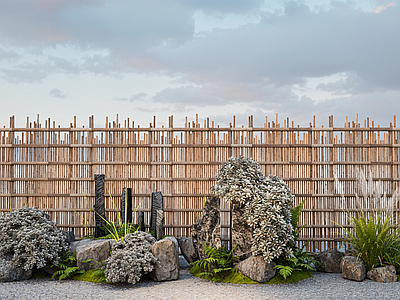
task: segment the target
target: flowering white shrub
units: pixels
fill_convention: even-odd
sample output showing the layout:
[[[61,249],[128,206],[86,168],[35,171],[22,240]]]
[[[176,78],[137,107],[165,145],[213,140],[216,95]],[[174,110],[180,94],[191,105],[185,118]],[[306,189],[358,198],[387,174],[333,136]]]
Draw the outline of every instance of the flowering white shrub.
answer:
[[[294,241],[290,210],[293,202],[293,196],[286,183],[282,180],[275,176],[264,177],[258,163],[251,158],[247,160],[242,155],[237,158],[230,158],[223,164],[216,177],[216,184],[213,188],[215,194],[232,203],[240,203],[245,205],[245,213],[244,217],[253,229],[252,251],[254,255],[262,254],[267,263],[282,255],[289,257],[293,254],[290,246]]]
[[[103,268],[107,282],[128,282],[134,284],[139,281],[141,276],[153,270],[153,266],[157,261],[151,251],[151,246],[155,243],[155,239],[151,234],[137,230],[135,233],[130,233],[124,237],[124,242],[120,239],[112,246],[111,255],[105,262]]]
[[[60,258],[60,253],[69,250],[66,242],[66,237],[61,231],[57,230],[56,224],[49,220],[49,215],[37,208],[24,207],[9,213],[4,213],[0,215],[0,256],[8,257],[12,257],[13,264],[27,271],[35,268],[42,268],[48,263],[58,265]]]

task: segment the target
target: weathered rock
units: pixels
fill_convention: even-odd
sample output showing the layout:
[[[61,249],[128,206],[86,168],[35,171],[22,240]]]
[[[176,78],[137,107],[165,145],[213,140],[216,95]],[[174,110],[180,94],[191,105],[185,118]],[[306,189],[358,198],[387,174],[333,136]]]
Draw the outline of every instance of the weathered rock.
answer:
[[[19,267],[14,266],[12,263],[12,258],[11,254],[6,256],[1,256],[0,259],[0,282],[5,282],[16,281],[27,280],[31,278],[33,272],[32,270],[26,271],[23,269]]]
[[[160,222],[159,217],[157,214],[157,210],[162,210],[164,209],[164,205],[163,196],[161,192],[154,192],[152,193],[151,204],[150,223],[150,227],[149,229],[155,233],[157,233],[157,221]]]
[[[179,279],[179,257],[174,244],[171,240],[167,240],[163,239],[163,240],[158,241],[153,245],[151,250],[153,255],[157,258],[158,262],[154,267],[153,271],[150,273],[150,277],[155,281],[166,281],[175,280]]]
[[[156,219],[155,236],[156,240],[161,240],[163,235],[164,216],[164,210],[162,209],[157,209],[156,212]]]
[[[173,236],[168,236],[163,238],[165,239],[163,240],[171,240],[174,244],[176,248],[178,255],[179,253],[179,244],[177,239]]]
[[[183,256],[184,255],[179,255],[179,261],[180,269],[184,269],[191,268],[191,266]]]
[[[71,243],[70,248],[70,255],[73,255],[78,247],[81,247],[87,244],[89,244],[95,240],[89,239],[81,239],[83,240],[76,241]]]
[[[208,246],[212,246],[218,249],[221,245],[221,241],[220,218],[220,199],[217,197],[209,197],[205,203],[202,214],[202,218],[198,219],[191,227],[191,236],[193,240],[193,244],[197,253],[199,258],[205,258],[202,241]]]
[[[83,245],[76,248],[76,252],[77,266],[82,270],[86,271],[91,269],[100,268],[101,266],[101,262],[109,257],[110,249],[110,240],[94,240],[89,243]]]
[[[365,279],[366,275],[366,268],[364,263],[362,259],[361,258],[357,258],[353,256],[344,256],[341,261],[340,266],[340,267],[342,271],[342,276],[343,278],[357,281],[361,281]]]
[[[121,209],[120,213],[121,223],[124,224],[125,222],[130,223],[132,223],[133,216],[132,215],[132,189],[130,188],[125,188],[124,186],[121,198]],[[125,213],[126,215],[126,219],[128,220],[125,220]]]
[[[263,283],[274,277],[276,273],[276,269],[273,268],[277,265],[273,262],[267,264],[262,255],[252,256],[238,263],[235,267],[242,274],[257,282]]]
[[[198,254],[194,246],[192,238],[183,237],[180,237],[179,236],[178,241],[182,254],[188,263],[193,263],[193,262],[198,260],[199,259]]]
[[[341,260],[344,255],[345,254],[335,249],[329,249],[327,250],[319,253],[315,256],[315,260],[319,262],[321,264],[316,264],[316,269],[319,271],[331,273],[341,273],[341,269],[340,266]]]
[[[144,211],[139,211],[138,214],[138,218],[139,230],[144,232],[146,227],[145,228],[144,215]]]
[[[253,236],[253,230],[247,223],[244,217],[245,209],[244,205],[240,204],[232,204],[232,208],[231,211],[232,215],[231,224],[231,232],[232,246],[236,248],[233,255],[245,258],[251,256],[251,251]]]
[[[95,203],[94,207],[95,211],[95,223],[96,221],[94,236],[96,238],[101,237],[106,235],[105,231],[101,228],[106,225],[105,219],[106,219],[105,213],[104,190],[104,185],[105,175],[103,174],[96,174],[94,175],[95,181]]]
[[[372,269],[372,270],[367,273],[367,278],[379,282],[387,283],[390,282],[396,282],[397,280],[396,270],[394,266],[392,265],[388,265],[390,266],[381,267]]]

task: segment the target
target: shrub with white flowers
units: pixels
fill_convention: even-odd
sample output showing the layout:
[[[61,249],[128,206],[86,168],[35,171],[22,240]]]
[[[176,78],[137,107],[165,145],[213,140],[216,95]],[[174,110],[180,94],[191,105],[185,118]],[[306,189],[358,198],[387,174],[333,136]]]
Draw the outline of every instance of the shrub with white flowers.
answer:
[[[290,209],[292,207],[293,199],[292,193],[285,182],[281,179],[275,176],[264,177],[259,164],[252,159],[245,159],[242,155],[237,158],[231,157],[223,164],[216,177],[216,183],[213,189],[215,194],[234,204],[239,203],[245,205],[245,212],[244,217],[253,230],[252,249],[253,255],[262,254],[266,262],[269,263],[275,258],[282,256],[288,257],[292,256],[292,250],[290,246],[294,241]]]
[[[152,271],[154,265],[157,261],[151,251],[151,246],[155,243],[155,239],[151,234],[137,230],[135,233],[131,233],[125,236],[123,241],[121,239],[112,246],[111,254],[109,258],[105,260],[103,268],[107,282],[128,282],[134,284],[140,280],[141,276]]]
[[[35,267],[39,269],[43,267],[48,263],[58,265],[60,258],[60,253],[64,252],[69,250],[66,241],[66,237],[62,232],[58,230],[55,223],[49,220],[49,215],[37,208],[24,207],[17,210],[7,213],[0,214],[0,256],[7,257],[12,257],[13,264],[27,271]]]

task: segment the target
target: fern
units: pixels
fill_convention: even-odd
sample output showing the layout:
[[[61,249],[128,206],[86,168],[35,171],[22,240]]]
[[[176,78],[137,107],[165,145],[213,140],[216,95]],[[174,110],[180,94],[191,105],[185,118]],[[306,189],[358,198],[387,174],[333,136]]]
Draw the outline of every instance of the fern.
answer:
[[[236,246],[230,250],[227,249],[223,246],[218,249],[208,246],[203,242],[203,248],[205,255],[206,253],[207,258],[193,262],[192,265],[194,267],[199,267],[203,271],[199,273],[199,276],[221,277],[221,278],[225,277],[228,273],[232,271],[233,267],[233,260],[234,262],[233,252],[236,248]]]
[[[53,269],[57,269],[52,276],[51,279],[58,277],[59,281],[66,279],[71,278],[71,276],[84,273],[86,271],[80,270],[80,268],[76,266],[76,252],[71,256],[69,255],[70,251],[68,251],[61,259],[60,263],[57,266],[53,265],[50,267]]]

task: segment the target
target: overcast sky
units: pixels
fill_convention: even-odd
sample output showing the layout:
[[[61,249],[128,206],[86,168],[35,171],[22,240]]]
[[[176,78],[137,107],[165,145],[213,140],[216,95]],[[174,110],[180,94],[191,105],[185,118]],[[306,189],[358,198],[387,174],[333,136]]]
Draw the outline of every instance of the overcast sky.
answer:
[[[255,126],[262,126],[265,115],[274,120],[277,112],[281,121],[287,117],[304,127],[316,116],[318,125],[326,125],[328,116],[334,114],[335,126],[343,126],[345,116],[354,121],[357,112],[360,120],[369,117],[382,126],[388,126],[400,109],[400,1],[363,0],[359,1],[200,0],[0,0],[0,126],[8,125],[10,116],[15,114],[17,126],[25,126],[26,116],[34,120],[39,113],[42,120],[50,118],[62,126],[68,126],[76,114],[79,126],[87,125],[89,116],[94,115],[97,128],[104,126],[105,115],[114,120],[117,113],[123,119],[128,117],[143,127],[151,123],[153,115],[157,116],[158,125],[167,124],[168,115],[174,115],[175,127],[182,127],[186,116],[192,121],[198,112],[200,121],[207,117],[223,126],[231,122],[233,114],[237,116],[237,124],[247,125],[247,116],[254,115]]]

